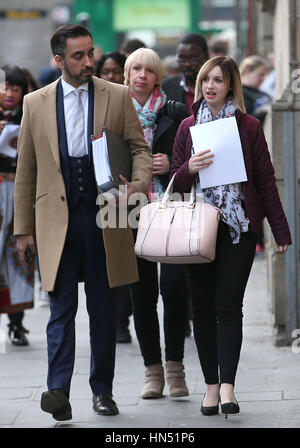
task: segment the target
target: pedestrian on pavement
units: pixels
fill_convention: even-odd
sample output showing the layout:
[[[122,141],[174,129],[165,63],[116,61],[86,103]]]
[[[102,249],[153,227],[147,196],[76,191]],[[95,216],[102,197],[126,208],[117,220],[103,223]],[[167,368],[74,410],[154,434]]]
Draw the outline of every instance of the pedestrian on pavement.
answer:
[[[131,343],[131,336],[129,328],[130,320],[130,316],[132,313],[129,285],[120,286],[117,300],[116,330],[116,343]],[[124,84],[124,67],[126,59],[125,55],[117,51],[104,53],[100,58],[96,66],[95,75],[107,81],[120,84]]]
[[[242,313],[243,297],[255,254],[256,234],[260,222],[266,215],[280,252],[285,252],[291,243],[290,230],[279,197],[272,164],[261,124],[257,119],[245,113],[239,69],[235,62],[228,56],[218,56],[207,61],[200,70],[196,83],[194,115],[184,120],[178,131],[174,145],[171,174],[176,174],[173,189],[181,193],[189,191],[194,182],[199,192],[199,172],[206,169],[214,162],[213,154],[209,148],[194,154],[189,128],[214,120],[235,116],[237,121],[248,180],[241,184],[222,185],[203,190],[205,201],[220,208],[222,213],[219,226],[215,261],[209,264],[188,265],[187,269],[192,292],[195,341],[207,389],[201,408],[202,415],[218,414],[220,399],[222,414],[239,413],[239,406],[234,394],[234,387],[242,340]],[[230,142],[224,141],[224,151]]]
[[[120,47],[120,52],[125,55],[126,58],[132,53],[136,50],[140,48],[146,48],[146,44],[142,41],[140,39],[132,38],[134,39],[129,39],[124,41]]]
[[[116,83],[120,84],[124,84],[124,67],[126,59],[125,55],[117,51],[112,52],[104,53],[100,58],[97,63],[95,71],[95,75],[107,81]]]
[[[166,376],[171,397],[187,396],[189,393],[186,385],[183,361],[185,336],[185,327],[187,310],[186,301],[186,284],[185,273],[182,265],[160,264],[160,282],[158,278],[158,264],[138,257],[139,282],[131,286],[134,322],[137,336],[146,369],[145,376],[145,384],[140,396],[145,399],[162,397],[165,382],[160,343],[159,323],[157,309],[157,305],[160,291],[162,296],[164,311],[164,323]],[[144,132],[146,141],[152,149],[153,157],[153,176],[149,192],[150,200],[156,195],[161,195],[168,186],[171,154],[176,132],[180,123],[187,115],[183,104],[177,102],[174,108],[174,114],[171,119],[168,109],[166,95],[160,87],[164,76],[164,66],[157,53],[150,49],[140,48],[131,54],[125,62],[125,84],[130,86],[130,93]]]
[[[24,310],[32,308],[34,301],[34,291],[33,287],[34,277],[34,264],[27,265],[23,263],[18,254],[16,244],[16,240],[13,234],[13,227],[14,187],[17,161],[16,136],[10,143],[10,153],[0,154],[0,175],[2,179],[0,191],[0,288],[1,292],[0,301],[0,313],[8,313],[9,325],[9,338],[13,345],[20,346],[27,346],[29,343],[27,336],[28,330],[23,326]],[[28,90],[26,77],[23,72],[19,67],[12,65],[7,65],[1,68],[4,71],[6,80],[6,88],[5,95],[1,96],[0,103],[0,135],[7,125],[20,125],[22,114],[23,98]]]
[[[166,94],[168,100],[174,100],[185,104],[189,114],[192,114],[192,105],[194,101],[195,85],[197,75],[201,67],[209,58],[208,51],[208,46],[205,38],[201,34],[195,33],[189,33],[182,38],[178,45],[177,52],[177,61],[181,70],[182,74],[167,79],[166,78],[162,84],[162,88]]]
[[[257,55],[252,55],[245,58],[240,64],[240,69],[244,102],[247,113],[259,119],[263,126],[267,113],[270,109],[272,101],[271,97],[266,93],[260,89],[260,85],[266,76],[268,71],[267,63],[263,58]]]
[[[58,421],[72,419],[72,413],[69,398],[75,351],[75,318],[78,302],[78,281],[84,280],[90,328],[91,361],[89,381],[93,396],[93,408],[100,415],[114,415],[119,412],[112,395],[115,358],[115,315],[117,287],[138,280],[138,275],[131,228],[96,226],[96,218],[99,208],[96,204],[97,192],[93,166],[91,160],[91,136],[99,137],[104,127],[119,135],[129,143],[133,169],[131,183],[123,178],[129,196],[136,191],[147,192],[152,173],[152,156],[147,145],[127,88],[117,84],[112,84],[93,76],[93,39],[88,29],[78,25],[66,25],[57,29],[51,39],[51,47],[56,62],[62,73],[62,77],[49,85],[26,96],[24,100],[24,112],[18,146],[19,154],[15,188],[15,215],[14,226],[20,258],[24,261],[25,249],[30,249],[32,256],[35,251],[35,235],[39,259],[43,289],[50,292],[50,317],[47,328],[48,358],[47,390],[41,396],[41,408]]]
[[[253,55],[245,58],[240,65],[240,69],[242,84],[242,90],[246,112],[251,115],[260,120],[261,124],[263,125],[267,114],[271,107],[271,97],[266,93],[260,90],[260,86],[267,73],[267,63],[261,56]],[[263,223],[262,221],[260,229],[257,233],[257,237],[256,254],[261,254],[264,250],[264,238]]]

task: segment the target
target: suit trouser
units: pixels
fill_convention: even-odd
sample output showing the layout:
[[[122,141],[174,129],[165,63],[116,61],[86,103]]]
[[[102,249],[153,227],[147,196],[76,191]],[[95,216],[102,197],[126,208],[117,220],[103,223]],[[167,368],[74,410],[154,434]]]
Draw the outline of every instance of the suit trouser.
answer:
[[[206,384],[228,383],[234,385],[242,341],[242,310],[244,294],[255,254],[256,235],[250,232],[242,233],[239,244],[232,244],[228,226],[220,221],[217,244],[216,258],[214,262],[209,264],[202,264],[186,265],[192,293],[194,336],[200,361]]]
[[[54,291],[50,293],[50,308],[51,314],[47,329],[48,355],[48,390],[60,388],[69,396],[71,379],[73,371],[75,355],[75,319],[78,303],[78,282],[79,274],[84,277],[87,308],[89,317],[91,357],[89,382],[93,393],[97,395],[111,392],[114,373],[115,355],[115,330],[116,288],[110,290],[107,277],[105,252],[101,229],[97,227],[96,222],[97,207],[92,208],[82,201],[75,209],[69,212],[69,226],[58,272]]]
[[[183,265],[169,264],[161,264],[160,283],[158,277],[158,268],[157,264],[138,257],[139,281],[131,285],[131,294],[133,310],[134,324],[145,366],[156,364],[162,362],[162,358],[160,342],[160,333],[157,306],[159,295],[159,285],[160,287],[164,309],[163,321],[165,341],[165,361],[182,361],[184,354],[185,333],[187,316],[187,300],[188,294],[186,284],[186,277]]]

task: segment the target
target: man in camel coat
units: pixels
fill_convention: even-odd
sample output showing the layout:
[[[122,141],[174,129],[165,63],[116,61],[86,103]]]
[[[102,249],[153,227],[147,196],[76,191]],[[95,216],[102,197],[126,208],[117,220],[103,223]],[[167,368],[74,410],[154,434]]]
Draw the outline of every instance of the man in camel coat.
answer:
[[[66,25],[56,30],[51,39],[51,46],[56,62],[62,73],[62,77],[51,84],[26,96],[23,107],[23,117],[18,144],[18,161],[15,185],[14,231],[20,256],[24,260],[27,249],[34,255],[36,242],[38,252],[43,289],[49,292],[51,313],[47,329],[48,357],[48,390],[42,394],[41,409],[52,414],[56,420],[67,420],[73,418],[69,398],[75,353],[75,318],[78,300],[78,279],[84,279],[90,326],[91,363],[89,380],[93,395],[93,409],[100,415],[113,415],[119,412],[112,395],[115,356],[115,309],[118,286],[137,281],[138,277],[131,228],[101,228],[95,223],[99,207],[96,203],[97,193],[91,151],[91,136],[99,137],[104,126],[128,142],[132,161],[131,181],[121,178],[127,189],[127,197],[136,192],[147,193],[152,175],[152,155],[144,139],[143,133],[127,87],[106,82],[93,76],[93,42],[91,34],[86,28],[76,25]]]

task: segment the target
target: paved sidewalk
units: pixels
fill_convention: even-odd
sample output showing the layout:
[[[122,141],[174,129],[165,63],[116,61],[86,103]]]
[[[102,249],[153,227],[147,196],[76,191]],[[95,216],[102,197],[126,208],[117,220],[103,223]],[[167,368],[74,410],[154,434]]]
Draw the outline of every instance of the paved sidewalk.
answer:
[[[76,360],[70,398],[73,411],[73,418],[70,422],[60,423],[52,419],[51,415],[40,411],[40,394],[47,389],[46,384],[47,364],[45,331],[50,309],[37,307],[26,313],[24,324],[30,331],[29,338],[31,346],[20,348],[6,344],[6,353],[0,353],[0,428],[51,428],[55,427],[78,428],[106,428],[108,433],[118,428],[159,428],[185,430],[189,428],[300,428],[300,378],[299,374],[300,354],[293,353],[291,347],[275,347],[272,342],[271,317],[268,310],[266,290],[267,283],[264,259],[256,258],[246,292],[244,311],[244,339],[236,386],[236,396],[241,406],[241,414],[226,419],[221,415],[207,417],[200,415],[200,406],[205,388],[194,342],[192,337],[186,339],[185,364],[187,382],[191,395],[183,399],[170,399],[166,385],[164,398],[155,400],[143,400],[139,398],[144,378],[144,368],[132,322],[131,331],[134,341],[130,344],[118,344],[114,388],[114,397],[119,406],[120,414],[112,417],[99,416],[92,410],[91,395],[88,382],[89,364],[88,324],[84,295],[80,286],[80,301],[77,319],[77,333]],[[7,316],[1,316],[0,330],[6,332]],[[158,309],[162,315],[161,302]]]

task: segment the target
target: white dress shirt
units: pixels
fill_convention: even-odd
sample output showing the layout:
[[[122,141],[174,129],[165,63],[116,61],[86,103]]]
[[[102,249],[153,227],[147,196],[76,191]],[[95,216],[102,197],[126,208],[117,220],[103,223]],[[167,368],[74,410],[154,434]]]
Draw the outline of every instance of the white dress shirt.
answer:
[[[71,135],[73,127],[72,119],[67,120],[66,117],[68,116],[72,117],[73,100],[75,100],[75,96],[69,94],[74,90],[76,90],[76,88],[72,86],[61,78],[63,93],[64,111],[65,121],[66,135],[67,139],[68,151],[69,156],[73,156],[72,150]],[[84,132],[85,138],[85,154],[88,154],[87,146],[87,142],[88,134],[87,136],[88,128],[88,83],[80,85],[79,89],[82,89],[81,98],[83,106],[84,112],[84,116],[85,128]]]

